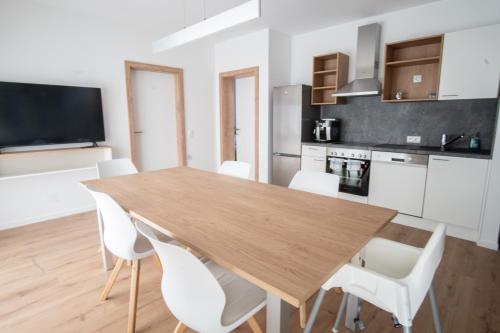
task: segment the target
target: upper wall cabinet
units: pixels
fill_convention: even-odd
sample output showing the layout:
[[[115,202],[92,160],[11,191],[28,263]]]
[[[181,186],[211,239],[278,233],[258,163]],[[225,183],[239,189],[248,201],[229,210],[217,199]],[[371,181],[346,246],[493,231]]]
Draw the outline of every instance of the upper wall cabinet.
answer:
[[[311,104],[315,105],[338,104],[342,104],[345,100],[342,98],[332,97],[332,94],[347,84],[349,60],[348,56],[339,52],[314,57],[313,62],[313,88]]]
[[[445,34],[444,43],[439,94],[439,100],[457,99],[495,98],[498,96],[498,92],[500,73],[500,24]]]
[[[385,53],[384,87],[382,97],[382,102],[399,102],[436,100],[439,85],[442,45],[443,35],[433,36],[386,44]]]

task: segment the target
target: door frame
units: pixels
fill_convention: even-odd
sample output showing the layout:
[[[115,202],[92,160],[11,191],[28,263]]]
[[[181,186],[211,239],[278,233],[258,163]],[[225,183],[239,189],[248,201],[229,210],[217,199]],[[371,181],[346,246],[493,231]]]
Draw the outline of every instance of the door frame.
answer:
[[[259,181],[259,92],[259,66],[218,73],[219,74],[220,122],[220,155],[221,163],[226,160],[235,160],[234,133],[235,97],[235,80],[240,78],[253,77],[255,78],[254,90],[255,128],[254,168],[255,180]]]
[[[137,146],[136,142],[135,113],[134,107],[133,84],[131,75],[133,70],[172,74],[174,77],[175,103],[176,121],[177,143],[178,166],[187,166],[186,148],[185,127],[184,91],[183,74],[183,68],[178,68],[125,60],[125,74],[129,127],[130,138],[131,158],[133,163],[137,165]]]

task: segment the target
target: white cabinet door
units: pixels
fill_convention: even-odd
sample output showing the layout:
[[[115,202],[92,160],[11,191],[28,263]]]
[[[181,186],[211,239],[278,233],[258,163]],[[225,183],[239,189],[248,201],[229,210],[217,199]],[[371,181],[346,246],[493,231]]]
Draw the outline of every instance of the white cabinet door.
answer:
[[[439,93],[439,100],[454,99],[496,98],[498,94],[500,67],[500,24],[449,33],[445,34],[444,41]]]
[[[327,149],[326,146],[313,146],[303,145],[302,148],[302,156],[324,157],[325,157],[327,153]]]
[[[302,156],[301,161],[301,170],[308,171],[326,172],[326,157],[303,156]]]
[[[401,213],[421,217],[424,199],[427,169],[425,166],[417,165],[406,165],[377,161],[372,161],[370,172],[369,194],[368,203],[372,205],[394,209]]]
[[[443,156],[435,156],[431,155],[429,161],[426,190],[425,194],[424,211],[423,217],[429,219],[463,227],[474,229],[478,228],[480,220],[483,198],[488,166],[488,160],[482,159],[462,158]]]

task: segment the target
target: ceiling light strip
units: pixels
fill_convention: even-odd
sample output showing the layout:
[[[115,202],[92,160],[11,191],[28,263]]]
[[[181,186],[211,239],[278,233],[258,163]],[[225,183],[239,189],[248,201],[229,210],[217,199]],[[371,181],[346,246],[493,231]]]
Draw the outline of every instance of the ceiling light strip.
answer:
[[[157,53],[179,46],[215,33],[220,31],[260,17],[260,0],[251,0],[245,3],[190,26],[184,29],[169,35],[152,43],[152,47],[153,53]]]

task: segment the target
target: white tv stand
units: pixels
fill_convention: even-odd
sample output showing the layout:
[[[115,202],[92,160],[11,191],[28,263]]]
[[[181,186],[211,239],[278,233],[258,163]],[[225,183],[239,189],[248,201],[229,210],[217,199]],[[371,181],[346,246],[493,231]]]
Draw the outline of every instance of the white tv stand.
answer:
[[[94,147],[70,148],[15,152],[3,152],[0,156],[0,201],[2,205],[0,212],[0,230],[78,213],[94,209],[95,205],[92,199],[78,183],[83,180],[93,179],[97,177],[96,162],[112,159],[112,147],[104,146]]]

